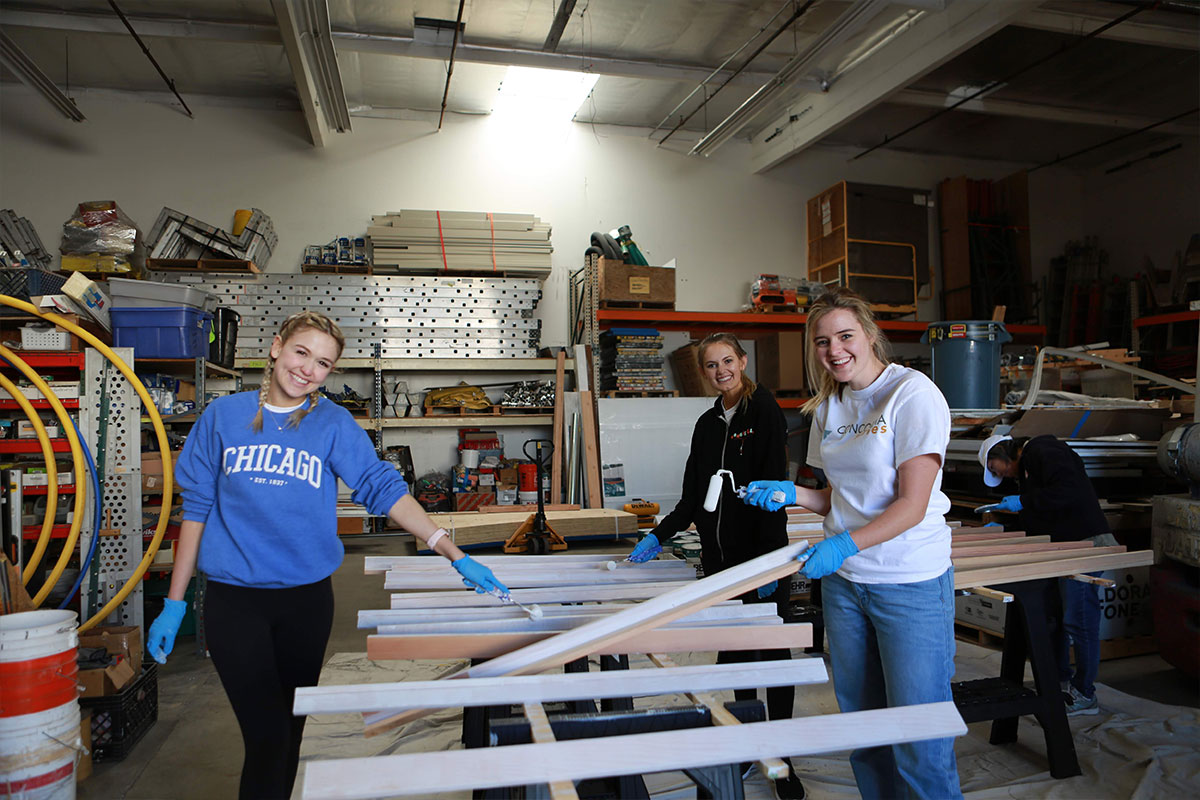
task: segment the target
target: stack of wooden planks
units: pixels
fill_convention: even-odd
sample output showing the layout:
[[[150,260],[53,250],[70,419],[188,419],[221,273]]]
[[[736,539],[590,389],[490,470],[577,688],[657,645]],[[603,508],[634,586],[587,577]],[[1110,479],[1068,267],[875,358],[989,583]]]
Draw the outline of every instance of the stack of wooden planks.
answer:
[[[771,779],[788,774],[781,756],[831,752],[856,747],[962,735],[967,730],[953,704],[947,703],[742,725],[708,692],[740,688],[821,683],[828,679],[821,659],[678,667],[661,653],[672,650],[761,649],[804,646],[811,641],[811,625],[784,625],[769,604],[742,605],[731,598],[794,572],[806,542],[800,541],[702,580],[657,581],[678,568],[672,561],[607,569],[608,555],[480,556],[496,572],[539,571],[572,578],[559,587],[513,591],[565,593],[602,587],[603,573],[653,573],[655,585],[664,586],[643,602],[553,606],[538,620],[470,591],[413,592],[397,598],[439,597],[443,605],[416,604],[360,613],[360,627],[377,627],[381,633],[368,638],[368,654],[373,658],[429,657],[395,653],[389,639],[446,636],[478,641],[485,637],[526,636],[529,643],[440,680],[415,683],[304,688],[296,692],[296,714],[363,712],[370,735],[419,719],[435,708],[524,704],[535,744],[439,753],[422,753],[312,762],[306,766],[302,796],[309,799],[378,797],[549,782],[551,798],[575,798],[572,780],[756,761]],[[541,703],[567,699],[645,696],[680,693],[712,713],[712,727],[558,743]],[[603,673],[543,674],[586,654],[647,652],[657,668]],[[366,572],[396,574],[421,568],[429,559],[367,558]],[[450,596],[476,596],[467,604],[449,604]],[[723,637],[731,632],[745,640],[728,644]],[[582,572],[590,580],[581,586],[573,577]],[[557,603],[573,602],[572,596],[558,596]]]
[[[372,265],[377,275],[381,268],[393,268],[400,272],[491,272],[512,276],[545,278],[551,269],[550,226],[531,214],[447,211],[405,209],[372,217],[372,224],[367,230]]]
[[[523,511],[483,513],[478,512],[438,513],[430,515],[437,525],[447,530],[455,544],[461,547],[503,544],[529,516],[529,512]],[[637,515],[616,509],[593,508],[574,510],[546,511],[546,519],[555,531],[569,541],[574,538],[589,539],[637,537]]]
[[[955,588],[975,588],[994,583],[1005,583],[1148,565],[1153,563],[1153,552],[1148,550],[1128,552],[1125,546],[1093,547],[1091,541],[1073,542],[1051,542],[1049,536],[1027,536],[1023,531],[1007,531],[999,527],[970,527],[952,526],[951,559],[955,569]],[[823,538],[822,517],[798,507],[788,508],[789,539],[805,538],[814,542]]]

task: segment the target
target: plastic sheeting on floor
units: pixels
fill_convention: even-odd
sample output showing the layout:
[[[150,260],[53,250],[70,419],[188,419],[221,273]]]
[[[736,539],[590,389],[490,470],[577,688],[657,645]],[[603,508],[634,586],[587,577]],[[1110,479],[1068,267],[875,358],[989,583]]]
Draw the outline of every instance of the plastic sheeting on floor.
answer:
[[[1083,775],[1059,781],[1049,775],[1041,729],[1032,717],[1021,718],[1017,743],[998,747],[988,743],[991,722],[976,723],[955,743],[963,794],[971,800],[1002,798],[1153,798],[1193,796],[1200,784],[1200,710],[1151,702],[1099,684],[1100,714],[1070,719]],[[446,709],[388,734],[365,739],[360,714],[316,716],[308,719],[294,798],[299,798],[306,760],[434,751],[460,747],[462,709]],[[339,653],[322,670],[321,685],[353,684],[432,679],[456,671],[465,661],[370,662],[363,653]],[[846,752],[794,760],[811,799],[858,797]],[[959,642],[955,681],[999,675],[1000,653]],[[798,688],[795,716],[837,713],[832,683]],[[655,800],[694,799],[696,789],[680,772],[667,772],[645,778]],[[745,782],[746,800],[774,800],[770,783],[756,772]],[[680,694],[637,699],[637,707],[687,703]],[[676,658],[679,663],[712,663],[713,653]],[[439,794],[437,798],[470,798],[470,792]],[[649,661],[636,657],[631,660],[633,668],[648,667]]]

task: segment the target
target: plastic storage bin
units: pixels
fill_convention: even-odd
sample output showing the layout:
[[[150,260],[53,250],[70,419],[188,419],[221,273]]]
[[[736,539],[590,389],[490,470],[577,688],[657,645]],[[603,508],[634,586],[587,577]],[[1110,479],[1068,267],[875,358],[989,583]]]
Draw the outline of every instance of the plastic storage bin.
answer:
[[[51,272],[34,268],[0,269],[0,293],[27,301],[32,297],[59,293],[67,277]],[[12,316],[24,314],[25,312],[6,306],[0,306],[0,316]]]
[[[945,397],[950,409],[993,409],[998,407],[1000,401],[999,394],[1001,346],[1012,339],[1001,321],[952,321],[931,323],[920,341],[931,345],[933,380]]]
[[[21,330],[21,345],[23,350],[40,351],[66,351],[71,349],[71,335],[66,331],[55,327],[23,326]]]
[[[123,760],[158,718],[157,664],[150,659],[142,663],[142,673],[135,681],[116,695],[91,698],[80,698],[79,703],[82,708],[91,710],[92,757],[95,762]]]
[[[212,315],[192,307],[134,308],[120,308],[115,306],[110,310],[113,324],[114,345],[118,347],[134,347],[135,358],[189,358],[206,357],[209,351],[209,333],[211,329]]]
[[[140,308],[189,307],[211,312],[217,307],[218,300],[216,296],[201,290],[178,284],[129,279],[109,278],[108,287],[114,308]]]

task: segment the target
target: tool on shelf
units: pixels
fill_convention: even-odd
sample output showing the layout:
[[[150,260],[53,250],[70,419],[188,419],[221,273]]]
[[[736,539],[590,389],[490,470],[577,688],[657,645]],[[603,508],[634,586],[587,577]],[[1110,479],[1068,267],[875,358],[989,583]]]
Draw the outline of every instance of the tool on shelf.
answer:
[[[540,554],[567,549],[567,543],[546,521],[543,487],[544,466],[553,454],[553,442],[545,439],[530,439],[523,444],[523,452],[536,466],[537,500],[538,510],[523,522],[503,546],[503,552]],[[528,449],[531,444],[535,445],[535,451],[532,455]],[[544,444],[548,452],[543,456]]]
[[[630,502],[623,505],[623,511],[637,515],[637,525],[639,529],[653,528],[655,525],[655,517],[660,511],[660,504],[647,501],[643,499],[635,499]]]

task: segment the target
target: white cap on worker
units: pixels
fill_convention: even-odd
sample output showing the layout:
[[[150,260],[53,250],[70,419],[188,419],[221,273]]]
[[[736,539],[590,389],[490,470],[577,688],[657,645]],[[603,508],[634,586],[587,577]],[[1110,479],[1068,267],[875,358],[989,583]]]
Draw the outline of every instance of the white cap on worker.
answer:
[[[987,486],[992,487],[998,486],[1002,482],[1003,478],[997,475],[988,468],[987,459],[989,453],[994,446],[1003,441],[1013,439],[1008,435],[992,435],[985,440],[980,447],[978,454],[978,458],[983,469],[984,473],[984,481]]]

